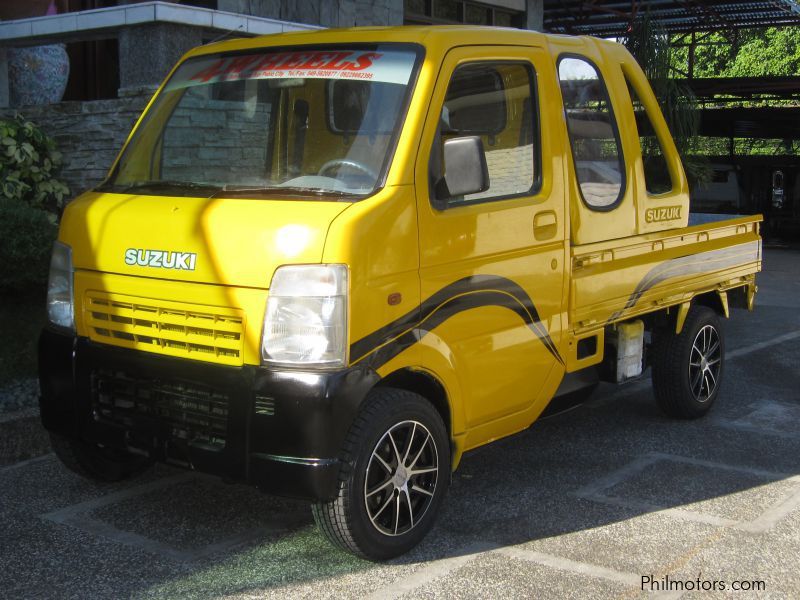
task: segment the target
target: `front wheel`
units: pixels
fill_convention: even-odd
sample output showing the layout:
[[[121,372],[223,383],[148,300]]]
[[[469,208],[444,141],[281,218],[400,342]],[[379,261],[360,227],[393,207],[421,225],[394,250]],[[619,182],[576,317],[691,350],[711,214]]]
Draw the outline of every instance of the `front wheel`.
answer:
[[[418,544],[431,528],[450,481],[450,447],[445,427],[439,414],[429,402],[417,394],[403,390],[379,388],[371,393],[350,431],[345,444],[337,499],[313,505],[312,510],[317,525],[333,544],[357,555],[374,560],[384,560],[403,554]]]
[[[723,334],[716,313],[708,307],[696,305],[690,308],[681,333],[676,335],[673,330],[663,329],[655,333],[653,343],[652,381],[657,404],[667,415],[678,418],[691,419],[701,417],[709,411],[718,395],[723,375],[725,347]]]

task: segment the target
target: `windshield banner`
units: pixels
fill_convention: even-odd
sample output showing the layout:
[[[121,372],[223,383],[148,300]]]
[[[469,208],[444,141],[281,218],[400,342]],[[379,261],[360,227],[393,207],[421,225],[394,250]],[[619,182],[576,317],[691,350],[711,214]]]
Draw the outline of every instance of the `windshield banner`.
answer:
[[[407,51],[392,51],[328,50],[324,51],[304,50],[278,53],[224,56],[219,55],[189,60],[180,67],[167,84],[165,91],[220,82],[259,79],[305,78],[326,79],[354,79],[407,85],[415,57],[414,53]]]

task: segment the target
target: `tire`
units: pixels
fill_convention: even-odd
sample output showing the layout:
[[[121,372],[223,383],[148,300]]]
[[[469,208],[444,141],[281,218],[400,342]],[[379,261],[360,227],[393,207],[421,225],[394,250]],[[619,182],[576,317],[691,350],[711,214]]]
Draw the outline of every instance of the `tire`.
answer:
[[[344,445],[337,498],[330,502],[312,504],[312,513],[319,528],[335,546],[369,560],[386,560],[405,553],[418,544],[431,528],[450,482],[451,468],[449,439],[440,415],[424,397],[408,391],[388,388],[377,388],[371,392],[350,430]]]
[[[151,460],[145,457],[133,455],[124,451],[85,442],[66,437],[58,434],[51,433],[50,438],[52,447],[57,457],[71,471],[87,479],[102,482],[116,482],[131,478],[141,473],[153,464]]]
[[[690,308],[681,333],[676,335],[673,329],[662,329],[655,332],[653,341],[652,380],[656,401],[663,412],[672,417],[686,419],[700,418],[710,410],[718,395],[724,372],[725,343],[719,319],[714,311],[707,307],[695,305]]]

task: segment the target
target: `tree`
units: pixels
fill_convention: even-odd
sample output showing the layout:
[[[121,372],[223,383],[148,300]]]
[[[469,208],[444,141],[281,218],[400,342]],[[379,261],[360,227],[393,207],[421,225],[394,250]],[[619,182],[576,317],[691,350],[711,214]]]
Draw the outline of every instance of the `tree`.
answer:
[[[703,35],[695,47],[692,73],[695,78],[738,77],[800,76],[800,27],[782,27],[754,28]],[[791,140],[777,139],[771,140],[738,138],[732,141],[734,154],[742,155],[798,154],[797,143]],[[683,36],[672,36],[671,41],[673,48],[670,58],[672,76],[685,77],[689,70],[689,49]],[[731,141],[712,138],[704,138],[698,141],[697,151],[707,155],[726,155],[731,149]],[[755,96],[749,99],[736,101],[741,107],[772,106],[798,106],[797,100],[778,100]]]
[[[800,27],[764,28],[743,29],[736,32],[724,32],[708,34],[695,48],[693,73],[694,77],[747,77],[770,76],[800,76]],[[678,73],[686,73],[688,69],[689,46],[682,45],[672,48],[671,65]],[[678,40],[677,36],[673,36],[672,42]]]
[[[729,71],[730,76],[744,77],[767,76],[793,76],[800,75],[800,27],[786,27],[784,28],[769,28],[765,30],[750,30],[745,37],[745,41],[739,45]]]

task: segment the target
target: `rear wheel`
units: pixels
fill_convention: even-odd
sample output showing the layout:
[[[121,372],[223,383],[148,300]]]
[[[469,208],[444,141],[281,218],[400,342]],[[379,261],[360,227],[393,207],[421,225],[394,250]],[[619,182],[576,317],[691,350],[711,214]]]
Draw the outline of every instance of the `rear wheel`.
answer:
[[[723,375],[725,346],[719,320],[715,312],[709,308],[695,305],[690,308],[681,333],[676,335],[673,330],[665,329],[656,332],[653,343],[652,378],[655,396],[659,407],[669,416],[688,419],[701,417],[709,411],[718,395]]]
[[[373,391],[353,425],[345,443],[337,498],[330,502],[318,503],[311,507],[315,521],[330,541],[341,548],[363,557],[375,560],[384,560],[403,554],[419,543],[432,526],[450,480],[450,449],[445,427],[439,414],[427,400],[412,392],[387,388],[379,388]]]
[[[79,475],[92,480],[104,482],[115,482],[130,478],[140,473],[152,465],[152,461],[145,457],[133,455],[124,451],[82,441],[51,433],[51,444],[56,455],[67,468]]]

